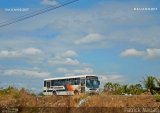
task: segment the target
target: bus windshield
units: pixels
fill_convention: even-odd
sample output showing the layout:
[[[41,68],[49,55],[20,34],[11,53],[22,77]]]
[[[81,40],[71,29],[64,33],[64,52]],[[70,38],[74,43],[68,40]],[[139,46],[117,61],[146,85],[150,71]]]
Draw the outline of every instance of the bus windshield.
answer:
[[[86,87],[91,88],[99,88],[99,83],[98,78],[87,78],[86,81]]]

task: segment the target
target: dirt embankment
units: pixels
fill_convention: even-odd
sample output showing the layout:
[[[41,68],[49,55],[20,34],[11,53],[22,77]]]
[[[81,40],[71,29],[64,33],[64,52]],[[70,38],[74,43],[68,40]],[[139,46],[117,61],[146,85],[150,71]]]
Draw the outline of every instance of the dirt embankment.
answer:
[[[90,96],[86,95],[68,96],[38,96],[32,95],[22,91],[21,91],[17,93],[8,93],[4,95],[0,95],[0,107],[79,107],[77,106],[82,107],[158,107],[160,106],[160,102],[156,102],[155,96],[149,95],[140,95],[134,96],[116,95],[109,95],[103,94]],[[82,102],[82,103],[79,102],[83,101]],[[82,105],[79,105],[80,104]]]
[[[21,113],[25,113],[26,110],[23,109],[32,109],[30,110],[34,112],[32,113],[36,113],[41,111],[43,113],[49,113],[54,111],[56,113],[76,113],[87,113],[104,113],[107,111],[107,113],[113,113],[111,112],[118,113],[122,113],[124,110],[123,108],[135,107],[140,108],[145,107],[143,108],[156,107],[158,108],[160,106],[160,102],[157,102],[155,96],[149,95],[128,96],[122,95],[110,95],[104,94],[88,96],[88,95],[65,96],[38,96],[28,93],[27,92],[22,90],[20,91],[13,89],[12,90],[5,92],[1,92],[0,95],[0,108],[4,108],[8,110],[7,108],[14,107],[19,108],[17,109],[23,112]],[[106,110],[108,110],[109,107],[109,111]],[[114,109],[117,108],[119,109]]]

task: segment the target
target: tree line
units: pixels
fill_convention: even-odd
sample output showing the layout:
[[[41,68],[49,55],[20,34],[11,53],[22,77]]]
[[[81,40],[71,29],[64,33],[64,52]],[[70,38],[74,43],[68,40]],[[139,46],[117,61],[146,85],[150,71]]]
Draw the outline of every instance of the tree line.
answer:
[[[160,78],[153,76],[147,76],[141,81],[139,82],[141,83],[133,84],[123,84],[123,85],[118,83],[108,82],[104,85],[104,92],[107,92],[111,94],[120,95],[128,95],[126,94],[135,95],[139,95],[146,92],[147,93],[149,93],[153,95],[156,94],[160,94]]]

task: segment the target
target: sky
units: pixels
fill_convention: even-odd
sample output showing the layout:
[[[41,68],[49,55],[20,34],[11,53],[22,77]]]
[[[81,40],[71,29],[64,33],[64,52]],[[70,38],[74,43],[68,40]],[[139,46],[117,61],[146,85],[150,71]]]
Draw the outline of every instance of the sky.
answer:
[[[80,0],[64,7],[62,7],[27,19],[4,27],[0,27],[0,87],[5,87],[9,85],[13,85],[19,88],[24,87],[34,92],[38,92],[42,91],[43,85],[43,79],[48,78],[73,75],[91,74],[98,75],[103,86],[104,82],[116,82],[124,84],[127,83],[140,83],[146,75],[160,76],[160,8],[160,0]],[[7,21],[33,12],[38,10],[58,4],[62,4],[65,0],[11,0],[0,0],[0,24]],[[23,11],[11,11],[11,9],[27,9]],[[142,8],[148,8],[145,10]]]

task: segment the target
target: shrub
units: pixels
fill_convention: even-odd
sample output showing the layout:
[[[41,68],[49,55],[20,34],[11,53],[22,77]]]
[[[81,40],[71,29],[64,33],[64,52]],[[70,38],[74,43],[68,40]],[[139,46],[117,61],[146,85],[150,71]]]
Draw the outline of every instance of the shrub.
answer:
[[[19,93],[15,93],[13,97],[16,99],[19,99],[20,98],[20,94]]]
[[[37,95],[40,96],[44,96],[43,92],[41,92]]]
[[[156,95],[155,98],[156,102],[160,102],[160,95]]]

